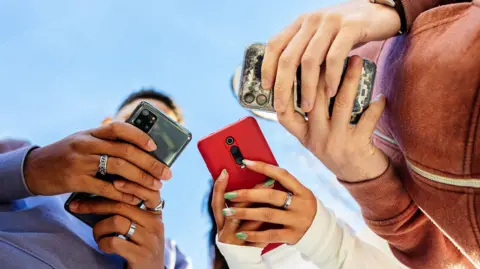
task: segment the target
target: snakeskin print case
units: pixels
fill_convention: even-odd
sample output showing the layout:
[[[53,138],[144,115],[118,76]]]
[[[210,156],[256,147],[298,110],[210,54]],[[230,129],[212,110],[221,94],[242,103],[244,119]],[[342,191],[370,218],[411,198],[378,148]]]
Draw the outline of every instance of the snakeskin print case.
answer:
[[[264,90],[261,86],[261,68],[266,45],[260,43],[256,43],[249,46],[245,52],[242,70],[242,76],[238,95],[241,105],[249,109],[261,110],[274,113],[274,91],[270,90]],[[355,101],[351,119],[351,124],[356,124],[359,120],[361,115],[368,107],[371,100],[376,73],[376,64],[364,58],[362,74],[359,84],[358,92]],[[293,85],[294,103],[295,110],[308,118],[307,114],[301,110],[301,68],[299,68]],[[333,111],[333,105],[336,97],[330,99],[329,111],[330,115]],[[342,75],[342,81],[350,58],[348,57],[345,62],[344,67],[344,71]]]

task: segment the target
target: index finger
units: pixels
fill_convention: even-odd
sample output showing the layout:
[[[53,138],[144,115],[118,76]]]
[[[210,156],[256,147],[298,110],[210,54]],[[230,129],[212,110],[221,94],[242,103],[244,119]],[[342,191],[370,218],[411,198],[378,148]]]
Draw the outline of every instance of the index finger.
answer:
[[[272,165],[258,161],[253,161],[244,159],[243,162],[247,168],[253,171],[267,176],[277,181],[285,188],[289,191],[296,195],[300,196],[305,193],[306,189],[301,183],[286,170],[282,168]]]
[[[301,26],[305,16],[300,16],[296,21],[285,28],[277,35],[272,39],[268,43],[266,47],[263,61],[261,69],[262,87],[263,88],[268,90],[272,89],[275,80],[277,69],[279,59],[280,55],[290,42],[299,30]]]
[[[354,56],[350,58],[345,76],[340,89],[335,99],[333,111],[331,121],[333,131],[343,131],[347,129],[350,123],[351,116],[354,104],[355,96],[357,95],[358,87],[362,71],[363,63],[362,57]]]
[[[130,143],[148,152],[154,151],[158,148],[155,143],[150,136],[138,128],[129,123],[123,122],[113,122],[98,128],[91,131],[91,135],[100,139],[115,140],[122,140],[126,142]]]
[[[123,203],[110,200],[97,200],[95,201],[75,201],[70,204],[70,210],[75,213],[82,214],[119,215],[123,216],[130,220],[138,223],[144,227],[151,227],[152,223],[152,217],[162,216],[160,215],[154,215],[143,210],[135,206]]]

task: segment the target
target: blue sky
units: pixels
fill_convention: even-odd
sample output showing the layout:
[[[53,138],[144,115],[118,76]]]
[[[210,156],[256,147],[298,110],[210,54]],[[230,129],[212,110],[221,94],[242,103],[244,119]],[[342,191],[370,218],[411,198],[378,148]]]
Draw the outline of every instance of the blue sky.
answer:
[[[126,95],[143,86],[155,86],[172,95],[184,109],[187,128],[194,134],[194,141],[173,167],[174,179],[165,185],[162,193],[167,202],[165,217],[167,235],[177,241],[183,251],[192,258],[195,268],[208,268],[207,232],[209,225],[204,208],[204,196],[209,187],[209,174],[196,148],[196,140],[248,114],[236,102],[229,90],[230,77],[241,61],[244,49],[249,43],[265,41],[304,12],[314,10],[337,2],[308,0],[296,1],[123,1],[117,0],[47,1],[23,1],[5,0],[0,2],[0,110],[2,117],[0,137],[26,138],[36,144],[45,145],[80,130],[95,127],[108,115],[112,113]],[[315,192],[322,201],[355,228],[362,226],[355,204],[322,164],[306,151],[276,123],[262,121],[261,126],[280,165],[288,169]]]

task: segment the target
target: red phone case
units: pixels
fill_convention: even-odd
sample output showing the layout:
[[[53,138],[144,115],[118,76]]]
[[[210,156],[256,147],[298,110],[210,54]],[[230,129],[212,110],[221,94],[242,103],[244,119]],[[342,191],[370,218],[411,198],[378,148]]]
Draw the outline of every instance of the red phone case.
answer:
[[[239,147],[242,154],[245,159],[259,161],[278,166],[277,162],[255,118],[251,117],[245,117],[236,122],[221,129],[199,140],[197,146],[214,180],[218,178],[223,169],[227,169],[229,176],[227,191],[232,191],[240,189],[249,189],[254,187],[259,184],[263,184],[267,180],[266,176],[242,167],[236,163],[230,151],[230,147],[235,146]],[[262,255],[281,245],[281,243],[268,244],[264,249]],[[228,137],[234,137],[234,143],[229,145],[225,142]],[[274,189],[284,190],[280,185],[275,184]]]

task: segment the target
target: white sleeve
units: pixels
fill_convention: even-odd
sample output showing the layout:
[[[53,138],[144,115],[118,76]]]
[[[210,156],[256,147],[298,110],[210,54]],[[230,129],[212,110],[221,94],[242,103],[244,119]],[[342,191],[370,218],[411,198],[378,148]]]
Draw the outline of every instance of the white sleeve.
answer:
[[[217,237],[216,242],[220,251],[225,258],[230,269],[310,269],[317,269],[319,268],[307,261],[305,261],[299,251],[292,246],[282,245],[270,251],[262,256],[262,248],[242,246],[227,244],[219,242]]]
[[[263,248],[254,247],[248,246],[242,246],[227,244],[219,242],[217,234],[216,240],[216,244],[219,250],[224,257],[230,269],[268,269],[267,265],[264,262],[261,255]]]
[[[400,268],[405,268],[398,265],[396,261],[392,259],[376,248],[362,241],[352,234],[348,229],[340,227],[337,223],[335,215],[324,207],[320,201],[317,201],[317,213],[310,227],[302,238],[297,244],[293,245],[303,255],[305,259],[310,261],[318,267],[324,269],[377,269]]]

